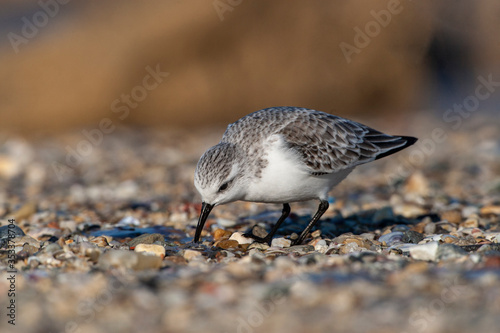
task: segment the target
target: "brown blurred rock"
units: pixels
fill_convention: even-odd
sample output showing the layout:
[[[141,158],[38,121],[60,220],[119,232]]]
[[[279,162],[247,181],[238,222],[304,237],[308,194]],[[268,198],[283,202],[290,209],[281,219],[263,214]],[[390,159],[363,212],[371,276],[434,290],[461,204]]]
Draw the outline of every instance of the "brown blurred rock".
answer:
[[[364,31],[368,22],[376,22],[373,12],[387,11],[387,1],[323,2],[277,1],[245,1],[220,16],[210,1],[122,2],[119,7],[111,1],[72,2],[63,6],[55,17],[33,37],[15,47],[8,45],[0,52],[0,103],[1,127],[15,130],[48,132],[84,125],[99,128],[102,118],[110,118],[112,126],[126,124],[165,126],[187,126],[226,123],[255,110],[276,105],[305,106],[345,116],[352,113],[410,109],[417,97],[425,67],[424,59],[434,27],[432,20],[433,2],[403,2],[386,27],[379,26],[380,32],[362,45],[356,45],[357,28]],[[346,57],[341,47],[343,42],[359,50]],[[20,35],[23,22],[19,19],[10,32]],[[32,1],[33,13],[40,9],[38,3]]]
[[[429,184],[427,179],[423,174],[422,172],[418,171],[416,172],[415,172],[407,179],[405,187],[405,191],[423,196],[425,196],[429,194]]]

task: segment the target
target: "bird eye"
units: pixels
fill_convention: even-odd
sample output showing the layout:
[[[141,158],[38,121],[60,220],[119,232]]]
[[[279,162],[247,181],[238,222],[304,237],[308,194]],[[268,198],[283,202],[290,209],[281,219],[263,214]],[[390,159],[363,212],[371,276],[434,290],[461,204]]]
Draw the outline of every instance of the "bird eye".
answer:
[[[229,182],[226,182],[224,183],[219,187],[218,192],[221,192],[227,189],[229,185]]]

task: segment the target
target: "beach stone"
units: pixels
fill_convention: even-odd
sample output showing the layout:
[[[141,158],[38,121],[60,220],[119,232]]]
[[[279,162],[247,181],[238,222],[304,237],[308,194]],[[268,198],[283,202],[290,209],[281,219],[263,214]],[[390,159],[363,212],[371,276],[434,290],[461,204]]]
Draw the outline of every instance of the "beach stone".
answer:
[[[76,221],[70,220],[59,221],[59,227],[64,230],[65,229],[66,229],[73,233],[74,232],[77,230],[77,226]]]
[[[255,242],[251,244],[250,244],[248,248],[250,250],[254,249],[261,250],[266,250],[270,247],[269,245],[264,243]]]
[[[417,194],[423,196],[427,196],[430,192],[430,188],[429,183],[427,179],[423,174],[422,172],[418,171],[416,172],[415,172],[406,180],[405,189],[406,192]]]
[[[216,229],[213,233],[214,241],[218,241],[228,239],[230,238],[232,233],[223,229]]]
[[[251,231],[251,234],[258,237],[262,238],[266,237],[268,233],[267,232],[264,228],[258,225],[254,225]]]
[[[198,257],[202,257],[202,253],[198,251],[194,250],[186,249],[185,251],[184,249],[183,255],[184,259],[185,259],[188,261],[194,260],[193,259]]]
[[[13,218],[17,221],[21,221],[22,219],[26,219],[30,217],[34,214],[36,213],[36,204],[33,202],[28,202],[19,208],[17,211],[12,214],[12,218]]]
[[[10,244],[12,244],[16,246],[24,246],[26,243],[33,247],[40,248],[41,244],[39,241],[28,235],[25,235],[21,237],[16,237],[11,240]]]
[[[239,232],[235,232],[230,236],[229,240],[234,240],[238,242],[240,244],[251,244],[255,241],[253,238],[247,237],[244,236],[243,233]]]
[[[480,214],[483,215],[500,215],[500,205],[486,205],[488,206],[483,206],[480,210]]]
[[[10,235],[14,237],[24,236],[25,234],[23,230],[21,228],[14,224],[11,224],[0,227],[0,239],[9,238],[9,234]]]
[[[111,268],[122,268],[135,270],[156,269],[161,268],[162,258],[156,256],[148,255],[131,251],[125,250],[109,250],[100,256],[98,263],[98,266],[102,269],[107,270]]]
[[[363,247],[362,249],[356,242],[349,242],[339,248],[339,254],[347,254],[351,253],[358,252],[362,251]]]
[[[396,231],[398,232],[391,232],[387,234],[381,236],[378,240],[379,242],[384,243],[389,247],[399,243],[403,243],[403,241],[404,233],[402,232]]]
[[[412,230],[408,230],[403,233],[402,240],[403,243],[410,243],[417,244],[424,239],[424,235],[418,232]]]
[[[435,261],[436,259],[438,247],[438,242],[434,241],[428,243],[420,245],[416,245],[410,248],[409,249],[410,256],[414,259],[418,260]]]
[[[141,243],[136,246],[134,250],[136,252],[140,252],[142,253],[155,255],[164,258],[166,253],[164,246],[153,244],[143,244]]]
[[[98,236],[100,237],[96,237],[90,240],[91,243],[95,244],[100,247],[104,247],[109,246],[108,240],[104,237],[102,236]]]
[[[317,242],[316,243],[314,246],[315,251],[319,252],[320,253],[326,253],[327,249],[328,251],[328,246],[325,240],[322,239]]]
[[[475,228],[479,227],[479,221],[477,218],[471,217],[465,221],[461,223],[460,222],[460,227],[463,228]]]
[[[213,245],[224,249],[237,248],[239,244],[238,243],[236,240],[224,240],[217,242]]]
[[[291,246],[291,240],[283,238],[274,238],[272,241],[271,245],[272,247],[287,248]]]
[[[441,213],[441,219],[449,222],[455,224],[460,224],[462,221],[462,214],[460,211],[456,210],[451,210]]]
[[[396,215],[401,215],[406,218],[413,218],[426,213],[426,210],[419,206],[415,204],[403,204],[395,207],[394,206],[394,211]]]
[[[216,222],[219,226],[221,226],[225,228],[229,228],[233,227],[237,224],[237,220],[236,219],[218,218],[217,217]]]
[[[132,216],[127,216],[123,218],[115,225],[118,226],[130,226],[137,227],[141,225],[140,221],[136,218]]]
[[[431,222],[427,224],[426,224],[424,228],[424,233],[427,234],[434,234],[436,230],[436,224],[432,222]]]
[[[458,246],[453,244],[440,244],[438,247],[436,255],[436,259],[439,261],[456,259],[464,256],[468,254],[465,250]]]
[[[126,245],[133,249],[139,244],[152,244],[156,242],[159,242],[163,244],[165,243],[165,239],[164,236],[158,233],[153,233],[155,234],[145,234],[138,236],[126,243]]]

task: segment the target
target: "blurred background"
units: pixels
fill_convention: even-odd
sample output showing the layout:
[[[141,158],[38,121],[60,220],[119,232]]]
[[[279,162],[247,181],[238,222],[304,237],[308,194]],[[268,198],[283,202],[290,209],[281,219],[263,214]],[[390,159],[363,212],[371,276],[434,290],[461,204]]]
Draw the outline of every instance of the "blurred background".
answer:
[[[351,118],[367,117],[391,119],[396,123],[415,112],[431,112],[441,117],[445,111],[475,92],[478,76],[500,78],[500,2],[494,0],[474,1],[319,1],[309,2],[284,0],[146,1],[115,1],[11,0],[0,3],[0,131],[5,134],[15,132],[37,136],[85,127],[98,128],[103,117],[111,119],[113,125],[195,128],[200,126],[226,124],[250,112],[270,106],[287,105],[308,107]],[[481,112],[497,112],[499,93],[481,102]]]

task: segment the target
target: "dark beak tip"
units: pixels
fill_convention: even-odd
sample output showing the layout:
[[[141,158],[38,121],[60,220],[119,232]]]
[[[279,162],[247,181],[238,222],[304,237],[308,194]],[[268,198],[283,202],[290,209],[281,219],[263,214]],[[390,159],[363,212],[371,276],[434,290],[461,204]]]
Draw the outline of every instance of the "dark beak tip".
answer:
[[[214,205],[206,203],[207,202],[202,202],[202,207],[201,211],[196,230],[195,235],[193,241],[196,243],[198,243],[200,239],[201,233],[203,229],[205,223]]]

